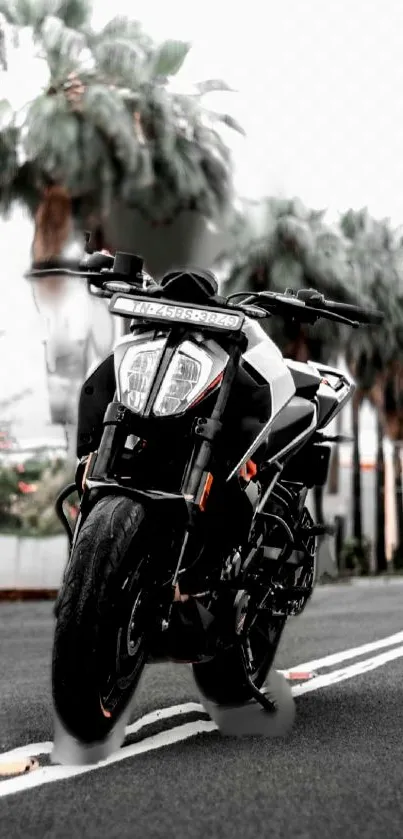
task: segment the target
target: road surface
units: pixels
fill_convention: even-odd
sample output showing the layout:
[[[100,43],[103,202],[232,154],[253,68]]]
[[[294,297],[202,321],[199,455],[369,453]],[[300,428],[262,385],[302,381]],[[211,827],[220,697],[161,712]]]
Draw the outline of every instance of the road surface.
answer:
[[[71,839],[126,839],[133,837],[171,839],[222,839],[269,837],[322,839],[403,838],[403,580],[377,581],[319,587],[304,615],[290,621],[276,659],[276,668],[285,670],[303,664],[315,671],[315,678],[296,690],[297,717],[293,730],[286,738],[274,740],[222,738],[202,710],[188,667],[165,665],[146,669],[124,747],[102,768],[50,767],[52,724],[49,681],[49,661],[52,633],[52,603],[0,604],[0,750],[3,759],[37,754],[40,768],[22,777],[0,780],[0,838]]]

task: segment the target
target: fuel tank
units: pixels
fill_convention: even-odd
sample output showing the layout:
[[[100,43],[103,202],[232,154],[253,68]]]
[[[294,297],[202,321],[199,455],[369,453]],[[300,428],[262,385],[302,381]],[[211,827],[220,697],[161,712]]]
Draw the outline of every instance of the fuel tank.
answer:
[[[231,473],[236,471],[250,457],[258,464],[265,456],[267,440],[270,425],[281,413],[296,393],[296,387],[293,376],[279,349],[257,321],[246,318],[243,330],[248,342],[241,361],[231,396],[226,409],[226,434],[227,462]]]

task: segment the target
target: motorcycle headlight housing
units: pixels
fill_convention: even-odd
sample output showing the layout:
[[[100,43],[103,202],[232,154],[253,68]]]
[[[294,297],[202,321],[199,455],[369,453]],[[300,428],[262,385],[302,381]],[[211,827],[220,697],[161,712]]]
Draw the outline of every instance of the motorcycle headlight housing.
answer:
[[[140,342],[129,345],[124,355],[119,368],[119,380],[120,398],[123,404],[136,413],[140,413],[144,409],[167,339],[160,339],[147,342]]]
[[[153,413],[157,416],[168,416],[183,413],[203,391],[208,382],[213,365],[213,361],[207,352],[189,341],[184,341],[176,351],[171,361],[153,406]]]

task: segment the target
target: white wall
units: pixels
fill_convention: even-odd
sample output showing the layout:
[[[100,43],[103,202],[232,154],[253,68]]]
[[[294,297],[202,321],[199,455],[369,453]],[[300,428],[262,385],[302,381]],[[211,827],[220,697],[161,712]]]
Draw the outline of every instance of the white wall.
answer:
[[[17,537],[0,535],[0,589],[57,589],[60,585],[68,555],[68,547],[67,538],[61,535],[44,539],[34,538],[17,539]]]

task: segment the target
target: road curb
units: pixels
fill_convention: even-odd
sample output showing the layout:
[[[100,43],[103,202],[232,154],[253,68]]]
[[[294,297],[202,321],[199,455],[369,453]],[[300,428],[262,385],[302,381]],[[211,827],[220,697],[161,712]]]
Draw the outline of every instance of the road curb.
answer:
[[[55,600],[58,593],[58,589],[0,589],[0,602],[36,601],[51,600]]]
[[[399,574],[394,575],[383,575],[366,577],[354,576],[335,578],[337,579],[325,578],[317,581],[317,588],[344,586],[363,587],[368,587],[381,584],[388,585],[403,585],[403,575]],[[40,588],[0,589],[0,602],[22,601],[56,600],[59,591],[59,588]]]

